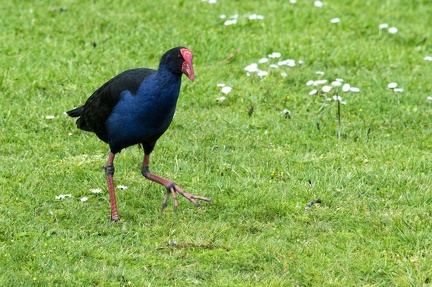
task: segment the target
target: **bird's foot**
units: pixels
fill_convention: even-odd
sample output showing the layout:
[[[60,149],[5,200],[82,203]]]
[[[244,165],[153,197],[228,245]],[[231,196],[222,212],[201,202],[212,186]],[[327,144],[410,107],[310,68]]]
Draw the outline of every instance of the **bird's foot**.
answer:
[[[162,204],[162,211],[167,207],[167,203],[170,196],[172,196],[174,201],[174,211],[177,211],[178,207],[178,200],[176,196],[176,192],[180,193],[182,196],[186,198],[193,203],[196,207],[200,208],[202,206],[196,201],[198,200],[202,200],[208,202],[212,201],[210,200],[212,199],[200,196],[193,195],[186,192],[184,190],[174,183],[169,184],[171,185],[166,186],[167,192],[164,200]]]

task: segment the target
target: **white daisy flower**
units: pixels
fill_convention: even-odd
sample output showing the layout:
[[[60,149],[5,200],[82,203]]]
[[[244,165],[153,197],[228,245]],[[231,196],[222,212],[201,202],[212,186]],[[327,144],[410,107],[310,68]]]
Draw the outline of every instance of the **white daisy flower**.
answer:
[[[280,66],[284,66],[284,65],[286,66],[293,67],[297,64],[295,64],[295,60],[291,59],[285,59],[287,60],[279,61],[278,64]]]
[[[328,81],[325,79],[321,80],[317,80],[313,82],[314,87],[315,86],[327,83]]]
[[[339,23],[340,23],[341,19],[340,21],[340,18],[334,18],[329,21],[334,24]]]
[[[246,70],[246,71],[251,73],[253,72],[257,72],[259,71],[258,66],[258,64],[254,63],[252,64],[251,64],[245,67],[244,70]]]
[[[262,58],[257,62],[260,63],[266,63],[270,60],[267,58]]]
[[[102,192],[103,191],[99,188],[95,188],[97,189],[91,189],[91,193],[96,194],[98,194]]]
[[[228,86],[224,86],[221,91],[222,93],[227,94],[231,92],[232,90],[232,88]]]
[[[263,20],[264,18],[264,16],[256,14],[252,14],[248,16],[248,19],[251,20]]]
[[[342,90],[343,92],[347,92],[350,91],[351,86],[347,83],[342,86]]]
[[[224,23],[224,25],[228,26],[231,25],[235,25],[237,23],[237,19],[232,19],[230,20],[226,20]]]
[[[432,56],[427,56],[423,59],[426,61],[432,61]]]
[[[317,94],[318,90],[316,89],[315,89],[311,91],[310,90],[309,95],[313,95]]]
[[[332,86],[331,86],[326,85],[322,87],[322,91],[325,93],[330,92],[332,88]]]
[[[354,93],[360,92],[360,89],[356,87],[350,87],[350,89],[348,89],[352,92],[356,92]]]
[[[268,72],[266,71],[260,71],[256,74],[260,77],[267,76],[268,74]]]
[[[398,33],[398,28],[396,27],[390,27],[389,29],[388,27],[388,31],[390,34],[394,34]]]
[[[336,80],[334,82],[333,80],[331,84],[336,87],[338,87],[342,85],[342,83],[340,81]]]
[[[83,197],[79,200],[82,202],[84,202],[88,200],[88,197]]]
[[[340,95],[335,95],[334,97],[333,95],[333,100],[336,101],[340,102],[340,104],[346,105],[346,101],[342,101],[342,97],[338,96]]]
[[[269,58],[280,58],[281,57],[281,53],[277,52],[273,52],[273,53],[268,55]]]
[[[124,185],[118,185],[117,188],[123,190],[129,189],[128,188],[128,187]]]
[[[53,115],[48,115],[44,117],[47,119],[53,119],[56,117]]]
[[[389,24],[387,23],[381,23],[383,24],[379,24],[379,29],[382,30],[380,29],[385,29],[389,28]]]
[[[388,84],[388,88],[391,89],[393,89],[397,87],[399,85],[395,82],[392,82]]]
[[[314,6],[320,8],[324,6],[323,2],[318,0],[316,1],[314,1]]]

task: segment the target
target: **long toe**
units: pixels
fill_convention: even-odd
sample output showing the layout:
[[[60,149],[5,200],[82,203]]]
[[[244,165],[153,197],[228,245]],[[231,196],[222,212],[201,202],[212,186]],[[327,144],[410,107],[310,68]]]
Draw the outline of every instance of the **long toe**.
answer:
[[[174,210],[176,211],[178,207],[178,203],[177,199],[175,195],[176,192],[181,194],[182,196],[186,198],[191,202],[198,208],[199,208],[203,207],[196,201],[198,200],[207,201],[205,202],[209,202],[213,201],[209,198],[194,195],[186,192],[176,184],[172,184],[167,187],[167,195],[163,203],[163,207],[162,211],[166,206],[169,195],[170,193],[174,200]]]
[[[211,198],[207,198],[205,197],[192,195],[193,198],[195,199],[202,200],[207,202],[211,202],[212,200]]]

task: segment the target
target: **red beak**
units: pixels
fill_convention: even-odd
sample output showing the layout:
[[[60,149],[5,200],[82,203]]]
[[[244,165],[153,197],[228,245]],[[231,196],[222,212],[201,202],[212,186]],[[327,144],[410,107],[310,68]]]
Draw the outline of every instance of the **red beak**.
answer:
[[[190,50],[186,48],[181,48],[183,49],[180,49],[181,54],[184,60],[184,62],[182,66],[182,72],[192,81],[194,81],[194,72],[192,62],[192,58],[193,58],[192,54]]]

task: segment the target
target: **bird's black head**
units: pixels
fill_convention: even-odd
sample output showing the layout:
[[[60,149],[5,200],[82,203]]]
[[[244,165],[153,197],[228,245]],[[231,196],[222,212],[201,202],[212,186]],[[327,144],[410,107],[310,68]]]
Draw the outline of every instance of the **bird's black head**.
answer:
[[[165,53],[162,57],[160,61],[159,67],[165,67],[169,69],[175,73],[182,73],[186,75],[191,81],[194,81],[194,72],[192,62],[193,55],[189,49],[184,47],[177,47],[171,49]]]

